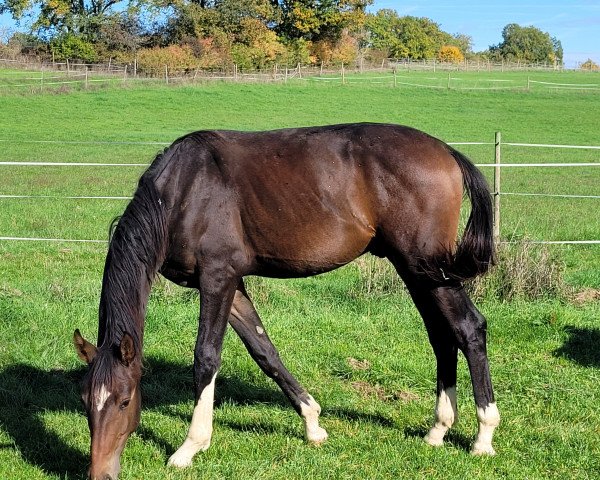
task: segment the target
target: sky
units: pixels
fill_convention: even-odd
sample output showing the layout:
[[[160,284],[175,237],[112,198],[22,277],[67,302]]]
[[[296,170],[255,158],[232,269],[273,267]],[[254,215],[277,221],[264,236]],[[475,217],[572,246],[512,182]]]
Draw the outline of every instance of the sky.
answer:
[[[502,42],[502,30],[508,23],[516,23],[522,26],[533,26],[560,40],[564,51],[564,60],[566,68],[575,68],[578,64],[590,58],[600,65],[600,0],[546,0],[542,1],[522,0],[477,1],[460,0],[375,0],[370,12],[385,8],[396,10],[401,16],[406,15],[429,18],[439,24],[441,29],[452,34],[461,33],[472,37],[474,51],[481,51]],[[0,35],[3,27],[14,28],[14,24],[7,14],[0,16]]]
[[[429,18],[440,25],[442,30],[452,34],[460,33],[473,37],[473,51],[481,51],[502,42],[502,30],[507,24],[514,23],[524,27],[533,26],[560,40],[564,51],[564,63],[567,68],[573,68],[590,58],[600,65],[600,0],[548,0],[540,1],[524,0],[472,1],[464,0],[375,0],[374,5],[369,10],[373,11],[386,8],[396,10],[401,16],[406,15]]]

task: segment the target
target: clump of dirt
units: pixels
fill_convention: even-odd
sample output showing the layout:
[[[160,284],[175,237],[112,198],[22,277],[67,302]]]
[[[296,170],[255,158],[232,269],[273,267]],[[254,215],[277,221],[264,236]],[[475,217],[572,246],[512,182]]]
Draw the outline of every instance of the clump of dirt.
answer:
[[[419,396],[412,392],[407,391],[387,392],[381,385],[377,384],[373,385],[365,381],[355,381],[351,383],[352,388],[358,392],[361,396],[366,397],[374,396],[381,401],[395,401],[399,400],[404,402],[408,402],[418,400]]]
[[[371,368],[371,364],[368,360],[364,359],[365,360],[360,360],[350,357],[346,359],[349,366],[354,370],[367,370]]]
[[[587,288],[577,293],[573,296],[573,302],[578,305],[582,305],[589,302],[596,301],[600,300],[600,289]]]

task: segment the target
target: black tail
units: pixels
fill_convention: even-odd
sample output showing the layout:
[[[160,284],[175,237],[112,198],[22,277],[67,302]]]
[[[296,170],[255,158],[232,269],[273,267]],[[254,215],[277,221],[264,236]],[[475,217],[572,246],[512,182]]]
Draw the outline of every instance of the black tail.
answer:
[[[467,157],[448,146],[449,152],[456,160],[462,173],[464,189],[471,202],[471,212],[461,239],[454,252],[448,251],[433,258],[422,259],[420,265],[422,271],[437,284],[450,281],[457,282],[463,282],[485,273],[494,264],[495,250],[493,235],[493,212],[491,196],[486,179]]]
[[[462,172],[464,188],[470,200],[471,206],[471,211],[462,237],[453,256],[449,270],[446,274],[460,281],[464,281],[485,273],[494,264],[495,250],[493,235],[493,210],[491,194],[486,180],[483,175],[467,157],[454,149],[450,149],[451,154],[457,162]]]
[[[125,331],[132,335],[138,346],[141,342],[143,322],[148,294],[152,283],[166,255],[168,240],[166,210],[154,183],[155,171],[163,155],[159,155],[151,167],[142,175],[133,198],[120,218],[116,219],[111,228],[112,233],[105,264],[100,306],[99,320],[98,344],[108,341],[112,343],[119,341]]]

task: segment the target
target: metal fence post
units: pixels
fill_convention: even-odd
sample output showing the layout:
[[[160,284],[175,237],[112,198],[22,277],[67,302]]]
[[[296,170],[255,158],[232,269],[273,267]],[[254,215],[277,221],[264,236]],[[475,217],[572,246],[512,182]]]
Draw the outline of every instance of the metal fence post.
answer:
[[[496,131],[495,136],[494,182],[494,190],[493,194],[494,198],[494,216],[493,231],[494,243],[498,246],[500,239],[500,181],[501,177],[500,175],[501,169],[500,165],[501,161],[501,133]]]

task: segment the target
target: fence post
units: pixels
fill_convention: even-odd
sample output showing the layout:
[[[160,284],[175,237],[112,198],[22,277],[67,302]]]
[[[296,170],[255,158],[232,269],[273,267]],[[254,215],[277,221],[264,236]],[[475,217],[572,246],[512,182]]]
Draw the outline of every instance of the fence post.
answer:
[[[85,69],[85,89],[88,89],[88,67],[86,64]]]
[[[167,86],[169,82],[168,79],[168,67],[169,66],[165,65],[165,79]]]
[[[448,74],[447,89],[450,90],[451,73],[450,70]]]
[[[494,181],[494,190],[493,194],[494,198],[494,216],[493,231],[494,243],[498,246],[500,239],[500,181],[501,177],[500,175],[501,169],[500,165],[501,161],[501,132],[496,132],[495,136]]]
[[[345,83],[345,75],[344,68],[344,64],[342,61],[341,67],[341,71],[342,85],[346,84]]]

